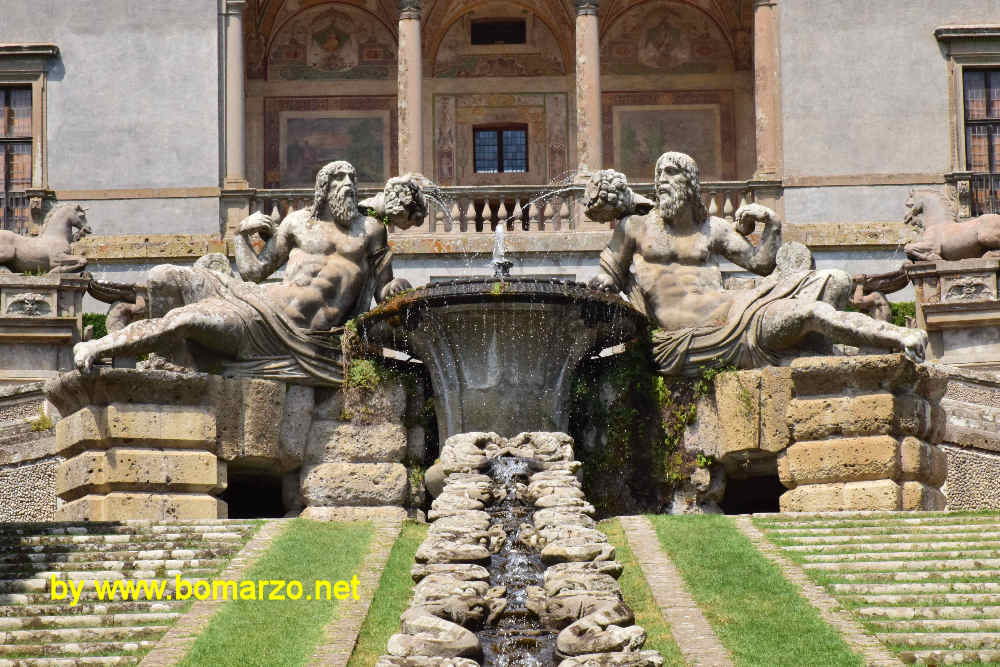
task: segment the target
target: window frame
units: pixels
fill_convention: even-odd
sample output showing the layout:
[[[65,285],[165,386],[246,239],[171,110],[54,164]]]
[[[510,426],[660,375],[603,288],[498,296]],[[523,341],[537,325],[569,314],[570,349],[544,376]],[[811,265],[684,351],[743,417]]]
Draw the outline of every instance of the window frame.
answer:
[[[476,125],[472,127],[473,144],[473,154],[472,165],[474,174],[496,175],[503,174],[526,174],[530,172],[530,154],[529,129],[527,123],[501,123],[493,124]],[[525,139],[524,160],[525,170],[513,171],[504,171],[503,136],[503,131],[523,131]],[[477,147],[476,137],[478,132],[492,132],[497,133],[497,172],[477,171]]]
[[[529,26],[526,17],[494,17],[472,18],[469,22],[469,44],[476,47],[517,46],[523,46],[528,44],[529,40]],[[474,26],[495,23],[515,23],[515,22],[523,24],[524,34],[523,41],[517,42],[500,42],[476,43],[473,39],[473,34]]]

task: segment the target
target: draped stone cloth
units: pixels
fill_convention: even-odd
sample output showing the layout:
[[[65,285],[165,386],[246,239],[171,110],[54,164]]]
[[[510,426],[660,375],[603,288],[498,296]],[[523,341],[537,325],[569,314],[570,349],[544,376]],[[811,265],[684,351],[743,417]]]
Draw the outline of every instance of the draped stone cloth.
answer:
[[[239,326],[240,344],[232,353],[233,360],[223,360],[223,375],[319,385],[341,385],[344,379],[343,358],[340,340],[345,328],[337,327],[324,331],[302,329],[293,322],[269,293],[269,286],[243,281],[239,276],[196,266],[190,269],[190,282],[183,289],[186,306],[195,307],[205,315],[221,315],[226,321],[225,326]],[[376,287],[375,277],[392,259],[389,248],[383,248],[369,256],[369,271],[351,316],[352,318],[369,310]]]
[[[762,344],[765,313],[769,305],[779,300],[792,298],[816,301],[822,296],[831,276],[829,271],[801,270],[783,273],[778,271],[762,279],[756,288],[741,290],[726,290],[733,297],[727,322],[720,326],[694,327],[669,331],[655,329],[652,334],[653,354],[660,373],[667,376],[697,376],[705,366],[734,366],[741,369],[757,368],[777,364],[780,354]],[[632,305],[649,317],[651,313],[643,293],[626,266],[623,270],[614,253],[607,248],[601,253],[601,268],[613,278],[616,284],[625,286],[624,292]]]

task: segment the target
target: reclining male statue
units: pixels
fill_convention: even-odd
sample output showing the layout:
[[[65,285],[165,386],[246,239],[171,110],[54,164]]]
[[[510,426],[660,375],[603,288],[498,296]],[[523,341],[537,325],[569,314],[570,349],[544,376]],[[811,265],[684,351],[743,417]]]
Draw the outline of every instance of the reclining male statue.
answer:
[[[169,265],[154,266],[149,275],[149,311],[153,319],[139,320],[100,339],[75,345],[74,364],[86,373],[100,355],[111,353],[130,357],[155,352],[197,366],[223,365],[227,373],[274,379],[296,378],[322,384],[339,384],[342,380],[339,334],[347,320],[368,310],[373,297],[379,302],[411,287],[407,281],[393,277],[386,225],[362,212],[356,200],[356,171],[348,162],[338,161],[325,165],[317,175],[313,206],[289,214],[275,229],[263,213],[245,218],[235,239],[237,267],[244,280],[233,274],[224,255],[206,255],[192,268]],[[391,179],[382,194],[366,202],[402,229],[421,224],[427,209],[421,190],[408,176]],[[257,285],[281,266],[286,265],[282,282]],[[267,242],[259,254],[253,250],[251,238],[254,233]]]
[[[810,334],[820,334],[836,343],[899,349],[916,362],[923,360],[927,339],[924,331],[898,327],[855,312],[842,312],[852,293],[852,277],[841,270],[811,270],[811,256],[801,244],[789,244],[781,250],[781,223],[774,211],[758,204],[743,205],[735,214],[735,224],[709,215],[701,200],[697,166],[690,156],[673,152],[660,156],[654,171],[657,203],[629,191],[624,175],[609,170],[596,173],[586,191],[588,215],[595,220],[621,219],[600,258],[601,272],[591,281],[591,287],[612,292],[624,291],[634,306],[646,314],[659,329],[653,333],[654,355],[662,375],[695,375],[703,365],[734,366],[745,369],[777,364],[781,356],[801,345]],[[719,256],[764,277],[754,289],[724,289],[718,262]],[[747,239],[757,222],[765,223],[758,247],[754,247]]]

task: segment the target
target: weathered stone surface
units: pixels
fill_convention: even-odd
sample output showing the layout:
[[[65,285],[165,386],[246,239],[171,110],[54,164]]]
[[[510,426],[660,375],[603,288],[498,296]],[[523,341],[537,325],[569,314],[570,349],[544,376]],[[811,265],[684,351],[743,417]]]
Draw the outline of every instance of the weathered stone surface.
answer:
[[[913,437],[904,437],[900,444],[900,457],[901,479],[909,481],[920,481],[937,488],[944,483],[948,472],[946,455],[940,448]]]
[[[622,564],[617,561],[601,561],[597,562],[575,562],[555,564],[546,569],[545,576],[559,577],[577,573],[593,573],[606,574],[617,579],[620,575],[622,571]]]
[[[544,581],[544,591],[546,595],[552,597],[583,592],[611,593],[621,597],[621,588],[613,576],[594,570],[567,570],[557,571],[553,566],[546,570]]]
[[[560,493],[554,493],[542,497],[536,500],[534,504],[540,508],[560,508],[571,509],[593,515],[596,511],[593,505],[588,502],[583,498],[567,495]]]
[[[327,463],[303,467],[301,482],[302,495],[306,504],[312,506],[355,506],[404,505],[408,494],[408,477],[405,467],[400,464],[384,463],[379,464],[361,463]]]
[[[475,658],[481,654],[481,647],[478,638],[470,631],[457,624],[431,615],[419,609],[406,610],[402,616],[402,633],[394,635],[388,641],[388,653],[393,656],[404,657],[412,656],[467,657]]]
[[[538,592],[528,590],[527,608],[538,615],[540,620],[545,627],[557,631],[562,629],[582,618],[608,608],[614,608],[618,605],[627,610],[621,603],[620,597],[614,593],[592,592],[582,592],[565,594],[557,597],[546,597],[541,590],[534,587]],[[632,623],[634,619],[623,617],[622,624]]]
[[[544,462],[569,461],[574,461],[573,442],[571,437],[564,433],[554,432],[524,432],[509,440],[508,445],[512,448],[522,448],[529,449],[534,452],[534,457]]]
[[[804,485],[788,491],[781,496],[779,503],[782,512],[858,511],[897,510],[902,509],[902,488],[897,482],[890,480],[878,480],[874,481]]]
[[[401,424],[391,422],[369,425],[359,425],[352,422],[344,422],[329,420],[316,420],[312,424],[308,437],[308,443],[306,449],[306,463],[339,462],[371,463],[402,462],[406,453],[406,433]]]
[[[488,570],[481,565],[457,563],[417,563],[411,569],[411,576],[414,581],[419,581],[428,576],[436,574],[446,574],[453,577],[465,580],[486,580],[490,577]]]
[[[491,552],[488,547],[480,543],[472,536],[467,540],[442,538],[436,536],[428,535],[417,551],[414,558],[419,563],[423,562],[438,563],[458,562],[463,563],[484,563],[490,558]]]
[[[232,460],[268,462],[281,465],[281,454],[279,444],[281,424],[284,412],[285,384],[268,380],[250,379],[227,380],[239,386],[239,405],[219,405],[219,414],[226,414],[230,409],[241,416],[238,437],[235,441],[220,438],[219,456],[225,460]]]
[[[285,394],[283,410],[279,433],[279,453],[281,460],[297,466],[304,462],[307,439],[311,427],[315,396],[315,390],[312,386],[296,385],[287,385]]]
[[[563,655],[574,656],[585,654],[623,651],[634,651],[640,649],[645,642],[646,634],[642,626],[632,625],[622,627],[610,621],[620,615],[601,610],[575,622],[560,632],[557,638],[557,648]]]
[[[896,434],[922,436],[927,432],[931,422],[931,409],[927,401],[913,395],[896,395],[884,393],[811,399],[794,399],[790,402],[786,416],[792,427],[794,440],[817,440],[834,436]]]
[[[133,445],[139,440],[143,446],[183,449],[192,448],[215,450],[216,433],[215,418],[210,407],[174,405],[116,403],[105,406],[89,406],[79,410],[56,423],[57,448],[65,457],[86,449],[104,449],[118,444]]]
[[[664,662],[658,651],[651,650],[632,652],[618,652],[580,655],[568,658],[560,662],[558,667],[661,667]]]
[[[715,407],[721,432],[714,455],[720,458],[736,452],[758,449],[760,444],[761,404],[761,370],[750,370],[741,372],[721,373],[715,377]]]
[[[55,521],[121,521],[139,519],[158,521],[227,518],[228,512],[226,502],[208,495],[197,494],[147,493],[137,492],[133,493],[113,492],[106,495],[88,495],[63,504],[56,512]]]
[[[451,657],[438,657],[416,656],[401,657],[384,655],[379,657],[375,667],[479,667],[479,663],[473,660],[467,658]]]
[[[789,487],[798,485],[823,483],[861,481],[884,479],[896,479],[900,476],[899,455],[899,442],[892,436],[872,436],[839,438],[816,441],[797,442],[778,457],[785,459],[779,466],[779,475],[782,483]]]
[[[596,528],[596,522],[584,512],[564,510],[561,508],[547,508],[536,511],[533,518],[535,526],[539,530],[566,524],[578,525],[589,528]]]
[[[902,509],[918,511],[939,511],[945,509],[947,502],[945,495],[937,488],[917,481],[905,481],[902,486]]]
[[[792,370],[788,367],[770,367],[761,370],[760,399],[760,412],[761,418],[759,440],[759,448],[765,451],[775,453],[782,451],[792,442],[790,424],[785,415],[792,397]]]
[[[59,465],[56,477],[56,491],[65,501],[88,494],[107,493],[114,490],[170,491],[175,493],[198,492],[216,495],[224,490],[227,484],[226,465],[209,452],[144,449],[115,447],[105,451],[85,451]]]
[[[947,375],[930,365],[915,365],[902,354],[869,355],[826,357],[805,357],[793,360],[790,366],[795,396],[818,396],[838,394],[867,394],[884,392],[897,393],[909,392],[922,396],[933,402],[940,399],[947,387]]]
[[[542,561],[548,564],[562,562],[577,562],[606,561],[615,559],[615,547],[607,543],[589,541],[585,538],[569,538],[551,542],[542,549],[541,553]]]
[[[488,581],[466,580],[440,574],[426,577],[415,586],[410,610],[419,609],[434,616],[463,625],[482,623],[489,610],[485,597],[489,589]]]
[[[436,520],[432,523],[429,529],[429,533],[441,533],[457,531],[486,531],[489,527],[489,516],[486,512],[471,510],[453,514]]]
[[[61,415],[69,415],[87,406],[100,406],[116,403],[171,405],[202,405],[223,381],[220,377],[202,373],[182,373],[158,370],[141,371],[130,369],[111,368],[84,375],[77,371],[62,374],[46,383],[45,388],[46,397],[58,410]]]
[[[948,510],[970,510],[993,509],[1000,506],[1000,454],[940,444],[938,448],[943,451],[947,459],[947,479],[942,489],[947,499]]]

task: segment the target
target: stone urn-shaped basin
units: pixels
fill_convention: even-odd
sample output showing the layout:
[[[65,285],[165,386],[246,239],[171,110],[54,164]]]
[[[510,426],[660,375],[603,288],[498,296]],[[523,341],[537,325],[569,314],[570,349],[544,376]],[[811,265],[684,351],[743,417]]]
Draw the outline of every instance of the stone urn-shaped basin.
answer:
[[[581,283],[544,279],[506,278],[474,278],[437,283],[401,294],[361,317],[358,322],[359,333],[369,343],[408,353],[425,363],[434,388],[441,442],[453,434],[476,431],[494,431],[506,436],[527,431],[567,431],[570,393],[575,368],[583,358],[632,339],[646,323],[645,317],[619,297],[591,289]]]

